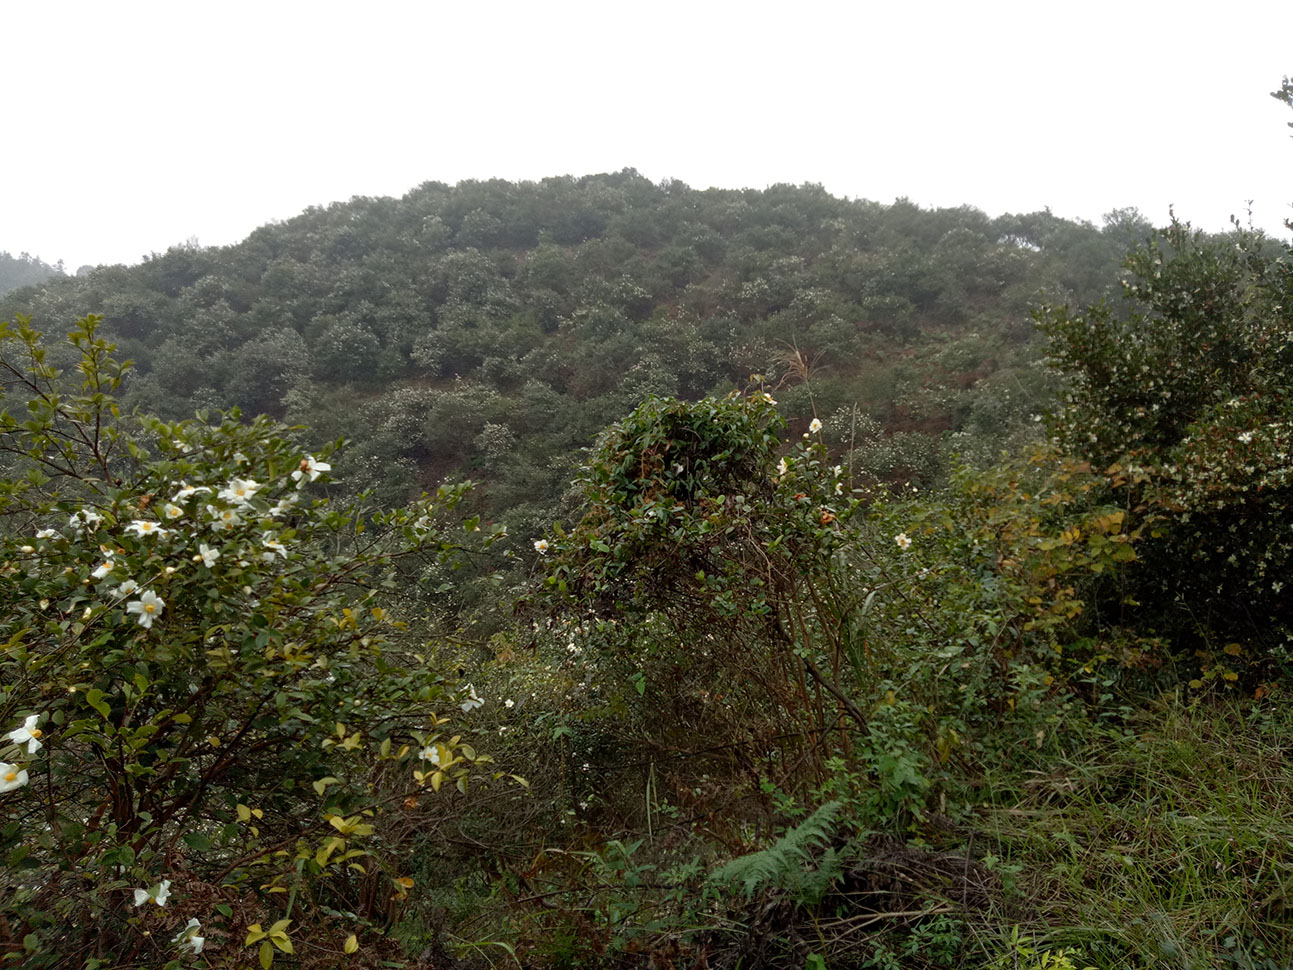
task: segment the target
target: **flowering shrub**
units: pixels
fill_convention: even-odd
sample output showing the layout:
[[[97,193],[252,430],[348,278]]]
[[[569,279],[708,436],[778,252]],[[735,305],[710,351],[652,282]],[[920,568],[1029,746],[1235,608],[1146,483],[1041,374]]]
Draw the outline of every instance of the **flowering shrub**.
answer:
[[[602,619],[631,619],[659,627],[651,641],[669,644],[666,663],[703,672],[718,667],[729,677],[730,690],[755,695],[796,720],[818,721],[823,704],[840,707],[861,723],[863,717],[838,685],[838,663],[821,631],[813,599],[842,540],[842,527],[857,502],[843,487],[842,470],[830,468],[823,443],[808,436],[778,458],[783,422],[766,392],[707,399],[692,403],[652,397],[602,436],[582,474],[587,514],[570,535],[557,536],[549,547],[556,555],[545,581],[559,601],[572,600]],[[618,639],[626,645],[637,641],[627,633]],[[823,693],[810,704],[806,690]]]
[[[296,953],[299,927],[312,924],[309,962],[337,965],[405,887],[382,823],[428,788],[465,787],[473,765],[489,761],[450,729],[450,718],[481,703],[473,691],[464,698],[431,660],[413,651],[402,626],[378,603],[377,592],[402,556],[447,557],[455,552],[438,522],[466,493],[460,486],[393,513],[334,509],[320,494],[332,469],[326,455],[304,455],[284,429],[265,419],[176,422],[120,416],[112,397],[126,368],[96,334],[97,318],[87,317],[69,335],[79,351],[80,387],[68,388],[47,361],[40,336],[23,320],[0,326],[4,397],[0,425],[4,472],[0,487],[0,730],[0,836],[6,872],[0,903],[0,954],[24,966],[171,966],[216,949],[240,966],[248,944],[267,968],[277,953]]]
[[[1132,509],[1154,518],[1155,541],[1145,545],[1136,598],[1154,613],[1154,623],[1183,647],[1201,650],[1205,668],[1237,681],[1246,663],[1261,671],[1288,673],[1293,615],[1281,591],[1293,558],[1290,459],[1293,430],[1293,268],[1287,248],[1250,232],[1212,241],[1176,222],[1127,259],[1126,312],[1101,305],[1076,314],[1063,307],[1045,308],[1038,320],[1050,337],[1050,363],[1068,379],[1067,396],[1051,424],[1062,446],[1132,487]],[[1222,654],[1219,645],[1234,643],[1240,650]]]

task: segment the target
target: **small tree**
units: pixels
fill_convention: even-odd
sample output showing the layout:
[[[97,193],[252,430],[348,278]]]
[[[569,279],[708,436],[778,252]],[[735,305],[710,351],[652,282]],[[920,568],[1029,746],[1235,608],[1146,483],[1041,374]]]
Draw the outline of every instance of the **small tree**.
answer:
[[[266,968],[311,923],[311,946],[335,966],[401,888],[398,857],[384,835],[383,817],[446,782],[465,787],[471,765],[487,760],[449,729],[444,711],[479,703],[421,655],[377,597],[402,556],[450,557],[455,550],[435,521],[459,502],[467,487],[446,488],[410,508],[384,513],[360,507],[343,512],[316,495],[332,470],[326,457],[303,454],[286,430],[266,419],[175,422],[119,414],[113,395],[126,371],[88,316],[69,335],[79,355],[79,386],[70,387],[48,362],[41,337],[23,320],[0,326],[0,451],[5,461],[0,500],[0,727],[12,727],[0,745],[0,847],[6,863],[0,902],[0,954],[24,966],[175,966],[209,938],[241,966],[241,947],[253,946]]]

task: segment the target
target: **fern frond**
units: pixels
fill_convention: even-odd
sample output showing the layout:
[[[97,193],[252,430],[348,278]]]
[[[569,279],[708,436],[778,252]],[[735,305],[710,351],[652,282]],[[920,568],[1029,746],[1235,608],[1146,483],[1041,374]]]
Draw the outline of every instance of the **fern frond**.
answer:
[[[798,825],[788,831],[768,848],[733,859],[709,876],[710,884],[722,889],[740,885],[748,899],[763,888],[783,889],[794,894],[798,903],[809,904],[819,901],[839,873],[841,864],[833,849],[824,853],[820,864],[814,865],[813,850],[828,845],[835,833],[835,819],[844,803],[837,799],[824,804]]]

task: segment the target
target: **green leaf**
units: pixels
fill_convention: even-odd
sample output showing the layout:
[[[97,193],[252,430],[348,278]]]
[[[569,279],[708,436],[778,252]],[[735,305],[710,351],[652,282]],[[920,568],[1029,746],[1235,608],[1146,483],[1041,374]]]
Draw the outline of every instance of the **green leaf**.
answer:
[[[86,702],[93,708],[106,720],[110,718],[110,708],[103,700],[104,695],[102,691],[97,688],[93,688],[85,693]]]

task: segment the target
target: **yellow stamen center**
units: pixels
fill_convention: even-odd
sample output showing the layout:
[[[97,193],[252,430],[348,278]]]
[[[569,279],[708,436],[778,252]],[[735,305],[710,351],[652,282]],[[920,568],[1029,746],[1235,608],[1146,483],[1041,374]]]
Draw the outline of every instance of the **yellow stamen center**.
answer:
[[[151,604],[145,604],[144,608],[147,613],[151,614],[155,612],[155,605]]]
[[[5,774],[4,779],[7,782],[15,782],[18,776],[16,772],[9,772]]]
[[[34,729],[29,733],[33,739],[39,739],[42,735],[42,731],[39,729]]]

